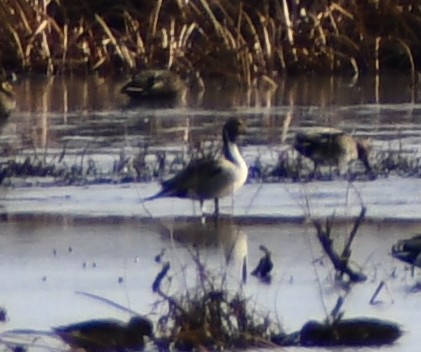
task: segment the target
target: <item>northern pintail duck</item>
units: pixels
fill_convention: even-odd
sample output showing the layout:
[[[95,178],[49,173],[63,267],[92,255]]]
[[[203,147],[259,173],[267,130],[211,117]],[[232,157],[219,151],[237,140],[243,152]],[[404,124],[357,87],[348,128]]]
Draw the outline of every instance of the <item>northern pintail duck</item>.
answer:
[[[11,113],[15,110],[16,106],[16,102],[14,89],[12,85],[7,81],[3,81],[0,85],[0,119],[5,119],[10,116]]]
[[[156,69],[145,69],[133,76],[132,80],[122,87],[121,91],[133,99],[154,99],[176,98],[180,96],[186,88],[186,84],[179,75],[168,70]]]
[[[145,201],[163,197],[170,197],[189,198],[195,200],[199,200],[203,216],[203,206],[204,200],[214,199],[215,203],[215,216],[217,217],[219,213],[219,198],[225,197],[231,195],[241,187],[245,183],[248,173],[248,167],[242,156],[236,143],[239,135],[245,131],[243,122],[236,118],[230,118],[224,125],[222,131],[223,147],[221,156],[215,159],[211,158],[204,158],[191,161],[189,165],[172,178],[162,182],[162,190],[155,195],[145,199]]]
[[[126,325],[118,320],[92,320],[54,328],[53,331],[65,342],[74,349],[82,349],[88,352],[120,352],[137,350],[138,351],[143,349],[145,344],[144,337],[153,337],[153,326],[149,319],[139,316],[133,316]]]
[[[320,165],[334,165],[338,167],[339,174],[347,173],[350,162],[357,159],[361,160],[365,167],[367,172],[372,171],[368,159],[368,155],[371,148],[371,139],[357,139],[341,130],[333,128],[314,128],[308,131],[297,133],[295,137],[294,148],[300,153],[306,157],[310,158],[314,163],[314,173],[318,169]]]

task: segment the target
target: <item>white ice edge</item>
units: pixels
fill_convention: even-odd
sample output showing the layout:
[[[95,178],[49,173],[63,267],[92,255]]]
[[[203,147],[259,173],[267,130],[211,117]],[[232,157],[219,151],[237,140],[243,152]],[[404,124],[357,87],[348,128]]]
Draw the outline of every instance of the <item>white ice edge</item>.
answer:
[[[248,184],[236,193],[233,200],[229,197],[221,200],[221,212],[235,216],[274,218],[305,217],[309,215],[316,217],[322,217],[334,214],[339,217],[350,217],[359,214],[362,205],[367,206],[367,218],[380,219],[421,219],[421,179],[388,178],[371,182],[357,182],[351,183],[343,181],[328,182],[255,184]],[[162,198],[142,204],[142,198],[153,194],[160,189],[157,183],[135,183],[122,185],[106,185],[59,187],[2,188],[0,192],[0,200],[1,212],[9,214],[53,214],[100,216],[115,215],[122,216],[153,217],[190,216],[199,213],[198,205],[189,200],[173,198]],[[213,202],[206,202],[207,211],[212,212]]]

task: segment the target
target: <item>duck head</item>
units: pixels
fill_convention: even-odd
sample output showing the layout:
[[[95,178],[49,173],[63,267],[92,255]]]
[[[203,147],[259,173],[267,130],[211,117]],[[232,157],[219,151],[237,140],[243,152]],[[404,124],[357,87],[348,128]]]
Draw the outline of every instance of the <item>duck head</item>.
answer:
[[[237,139],[240,134],[244,134],[246,131],[246,127],[244,122],[240,119],[233,117],[232,116],[225,124],[223,128],[223,136],[224,142],[228,142],[235,143]]]
[[[144,317],[140,316],[134,316],[129,321],[127,326],[130,331],[137,334],[141,336],[144,336],[153,337],[153,327],[152,322],[148,319]]]

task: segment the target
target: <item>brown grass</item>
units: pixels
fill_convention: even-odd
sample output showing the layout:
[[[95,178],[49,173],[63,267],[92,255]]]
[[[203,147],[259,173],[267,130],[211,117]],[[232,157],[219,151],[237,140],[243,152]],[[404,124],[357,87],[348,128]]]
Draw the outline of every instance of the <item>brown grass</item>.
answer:
[[[421,7],[417,1],[390,0],[370,1],[280,1],[273,0],[261,1],[245,0],[241,1],[213,0],[185,1],[154,0],[113,2],[77,0],[73,1],[17,0],[5,0],[0,3],[0,37],[2,45],[0,65],[8,69],[54,73],[103,71],[108,73],[145,67],[167,67],[183,73],[194,73],[200,76],[216,75],[236,80],[249,86],[258,85],[262,82],[274,84],[274,76],[284,71],[348,71],[357,74],[367,71],[378,72],[386,68],[404,68],[411,71],[414,77],[419,66],[421,48],[419,36],[421,29]]]

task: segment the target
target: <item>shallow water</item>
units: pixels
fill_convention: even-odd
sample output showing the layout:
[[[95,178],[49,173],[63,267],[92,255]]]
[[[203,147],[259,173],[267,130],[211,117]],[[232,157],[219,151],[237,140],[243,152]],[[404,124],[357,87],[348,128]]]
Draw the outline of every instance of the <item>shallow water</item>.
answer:
[[[196,279],[186,244],[195,244],[215,273],[229,271],[229,285],[239,287],[242,257],[247,252],[249,271],[256,265],[261,255],[258,247],[262,243],[272,250],[275,267],[271,286],[250,277],[243,290],[265,309],[269,309],[289,333],[296,330],[308,319],[323,320],[334,305],[339,294],[346,295],[333,281],[333,271],[326,257],[320,265],[321,251],[308,218],[335,215],[339,222],[338,235],[340,240],[349,226],[344,221],[358,214],[362,205],[366,205],[368,221],[360,231],[353,246],[352,259],[361,266],[368,277],[367,282],[355,286],[345,297],[345,317],[370,316],[393,320],[401,324],[405,334],[389,351],[414,351],[419,344],[417,310],[418,294],[408,292],[417,279],[388,253],[397,239],[410,237],[421,230],[420,178],[402,178],[397,175],[372,181],[347,182],[340,180],[331,182],[248,184],[232,199],[223,199],[221,209],[231,226],[208,232],[197,224],[198,207],[189,201],[165,199],[143,204],[141,199],[158,190],[157,182],[76,186],[51,186],[55,180],[36,177],[13,181],[13,187],[1,186],[0,197],[2,228],[0,242],[2,296],[0,302],[7,310],[11,319],[0,328],[4,331],[17,328],[48,329],[52,326],[93,318],[114,317],[126,320],[129,315],[121,310],[75,292],[80,291],[96,294],[156,319],[152,304],[157,300],[150,287],[160,268],[153,257],[167,248],[166,258],[171,261],[176,284],[184,291],[187,281]],[[47,160],[57,160],[65,148],[64,161],[69,165],[87,163],[88,158],[95,161],[97,169],[107,173],[121,157],[135,158],[146,146],[154,153],[163,150],[175,156],[187,152],[186,139],[190,142],[219,138],[220,127],[228,116],[238,115],[247,121],[248,132],[242,141],[244,155],[250,165],[258,156],[268,165],[276,163],[279,151],[286,150],[294,133],[304,127],[316,125],[333,125],[362,136],[372,136],[376,150],[392,148],[418,152],[421,145],[420,123],[421,109],[420,94],[404,76],[390,76],[377,81],[373,78],[364,79],[315,77],[284,79],[276,91],[243,91],[225,82],[214,82],[203,95],[192,93],[188,100],[172,106],[133,106],[117,91],[127,79],[30,78],[17,85],[18,109],[3,127],[1,141],[4,155],[36,155]],[[376,306],[368,304],[373,292],[383,279],[386,283]],[[226,268],[225,257],[234,247],[236,256]],[[65,347],[50,338],[45,344],[59,348]],[[41,342],[30,345],[43,349]],[[281,349],[295,351],[299,348]]]
[[[243,287],[245,294],[252,297],[262,312],[270,311],[270,316],[281,323],[285,330],[291,332],[297,330],[309,319],[323,320],[334,305],[339,295],[345,296],[344,317],[368,316],[397,321],[406,332],[395,346],[387,349],[392,351],[415,350],[418,340],[416,328],[418,324],[418,294],[408,292],[419,276],[413,277],[403,264],[396,261],[388,254],[395,241],[421,229],[421,223],[377,222],[364,224],[355,240],[352,257],[355,263],[362,268],[368,279],[365,283],[356,285],[348,292],[335,283],[331,266],[316,240],[314,228],[310,224],[285,222],[274,224],[237,225],[229,222],[217,230],[204,229],[197,221],[142,222],[138,219],[46,217],[42,219],[17,218],[2,225],[1,243],[3,264],[0,269],[2,284],[2,303],[7,309],[10,320],[3,326],[3,330],[28,328],[47,331],[50,327],[86,319],[114,317],[127,321],[129,314],[109,304],[77,293],[81,291],[98,295],[140,313],[149,315],[155,321],[166,304],[154,309],[152,304],[160,298],[152,293],[151,284],[162,266],[154,261],[154,256],[166,249],[163,259],[171,262],[169,293],[175,293],[197,284],[196,269],[188,249],[192,245],[199,250],[201,258],[216,276],[227,273],[229,288]],[[243,256],[247,256],[249,271],[253,269],[261,255],[258,247],[262,244],[271,249],[275,266],[271,284],[260,283],[255,277],[249,275],[246,284],[241,285],[241,265]],[[334,228],[336,242],[339,248],[351,225],[342,224]],[[377,305],[370,305],[370,299],[381,280],[387,284],[377,298]],[[42,345],[39,341],[32,343],[33,348]],[[51,344],[60,346],[57,341],[46,341]],[[231,261],[225,266],[227,256]]]
[[[243,118],[248,125],[247,134],[241,140],[243,153],[249,165],[260,163],[267,169],[273,168],[278,162],[279,153],[290,149],[291,140],[298,130],[311,126],[332,126],[341,128],[358,136],[373,137],[375,153],[394,151],[411,154],[414,161],[419,156],[421,141],[420,125],[421,105],[420,92],[403,76],[387,76],[376,82],[375,78],[367,78],[353,81],[351,77],[307,77],[287,78],[279,83],[279,88],[270,91],[258,90],[245,91],[224,82],[212,82],[202,95],[194,89],[186,100],[170,104],[133,104],[118,91],[128,77],[115,79],[91,78],[37,78],[25,79],[16,86],[18,109],[2,128],[0,140],[4,156],[12,157],[18,154],[22,162],[25,156],[36,157],[44,162],[56,165],[58,169],[82,168],[86,171],[91,163],[97,175],[108,175],[127,160],[145,160],[146,166],[141,172],[144,180],[152,179],[159,163],[160,154],[165,153],[167,173],[172,164],[176,169],[194,147],[208,148],[220,140],[220,128],[227,117],[235,115]],[[26,179],[23,185],[36,183],[36,180]],[[0,162],[7,162],[8,158],[2,157]],[[54,180],[39,181],[52,184]],[[123,166],[120,175],[126,170]]]

